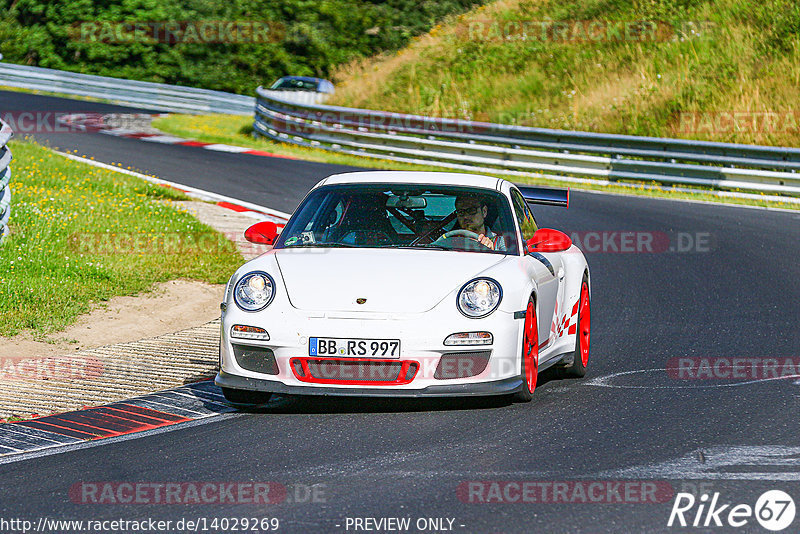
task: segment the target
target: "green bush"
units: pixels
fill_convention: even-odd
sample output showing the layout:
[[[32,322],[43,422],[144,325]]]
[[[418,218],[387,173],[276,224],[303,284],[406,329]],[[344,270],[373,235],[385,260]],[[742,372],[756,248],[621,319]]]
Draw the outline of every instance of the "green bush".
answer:
[[[384,2],[364,0],[311,1],[303,0],[239,0],[231,2],[136,0],[114,0],[107,2],[88,0],[0,0],[0,51],[8,62],[108,76],[199,87],[248,94],[259,84],[270,84],[279,77],[288,74],[327,77],[334,66],[381,51],[399,49],[413,36],[425,32],[445,15],[464,11],[486,0],[447,0],[433,1],[391,0]],[[193,21],[252,21],[277,23],[283,27],[276,42],[204,43],[181,42],[174,44],[141,40],[128,43],[113,43],[80,39],[80,23],[99,21],[136,22]]]

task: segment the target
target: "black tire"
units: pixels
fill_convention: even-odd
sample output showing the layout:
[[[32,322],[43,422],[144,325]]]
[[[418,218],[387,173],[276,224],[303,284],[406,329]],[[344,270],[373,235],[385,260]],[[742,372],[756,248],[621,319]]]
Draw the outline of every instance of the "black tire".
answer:
[[[528,318],[527,314],[532,305],[533,315],[532,320],[534,329],[538,329],[535,307],[535,301],[531,295],[526,308],[526,326],[523,327],[521,365],[521,373],[522,385],[520,390],[513,394],[512,398],[514,402],[531,402],[533,392],[529,387],[527,380],[526,347],[526,341],[525,334],[528,323]],[[538,335],[534,341],[535,349],[537,353],[536,357],[538,362]],[[535,382],[532,390],[535,390]]]
[[[586,364],[584,363],[582,355],[584,341],[583,341],[581,317],[581,306],[579,306],[579,310],[576,322],[577,327],[575,351],[574,351],[571,364],[560,369],[559,376],[565,378],[581,378],[586,375],[588,360],[588,353],[589,347],[586,347]],[[586,287],[587,309],[591,310],[591,302],[588,296],[588,278],[585,273],[581,285],[581,294],[580,299],[583,298],[584,285]],[[591,315],[590,313],[588,318],[586,318],[587,325],[589,324]]]
[[[270,400],[272,393],[247,390],[231,389],[233,388],[222,387],[222,392],[226,400],[232,404],[239,405],[246,405],[248,406],[264,404]]]

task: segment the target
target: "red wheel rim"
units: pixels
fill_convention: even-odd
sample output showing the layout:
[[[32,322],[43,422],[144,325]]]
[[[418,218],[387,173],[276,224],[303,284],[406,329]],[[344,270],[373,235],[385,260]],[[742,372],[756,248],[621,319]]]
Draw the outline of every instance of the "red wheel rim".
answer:
[[[530,393],[534,392],[536,385],[538,373],[538,329],[534,304],[529,302],[526,312],[524,330],[524,349],[525,377],[528,389]]]
[[[588,286],[587,282],[583,282],[581,290],[581,296],[579,312],[580,322],[579,329],[581,357],[584,368],[588,364],[588,360],[590,343],[590,303]]]

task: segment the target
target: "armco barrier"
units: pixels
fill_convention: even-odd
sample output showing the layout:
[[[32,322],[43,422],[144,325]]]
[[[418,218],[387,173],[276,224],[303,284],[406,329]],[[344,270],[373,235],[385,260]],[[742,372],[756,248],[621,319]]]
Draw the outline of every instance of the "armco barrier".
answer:
[[[0,86],[7,86],[85,96],[106,99],[124,104],[138,106],[161,111],[185,113],[219,113],[248,115],[253,112],[255,98],[248,96],[204,89],[83,74],[0,62]]]
[[[8,226],[11,210],[11,190],[9,185],[11,174],[11,170],[9,165],[12,158],[10,149],[6,145],[13,133],[9,126],[0,120],[0,244],[8,230]]]
[[[775,147],[532,128],[454,119],[446,119],[289,101],[284,96],[258,87],[254,127],[256,133],[274,140],[356,155],[457,169],[468,169],[511,174],[539,174],[552,178],[571,176],[617,181],[621,180],[681,184],[764,193],[799,194],[800,188],[800,148]]]

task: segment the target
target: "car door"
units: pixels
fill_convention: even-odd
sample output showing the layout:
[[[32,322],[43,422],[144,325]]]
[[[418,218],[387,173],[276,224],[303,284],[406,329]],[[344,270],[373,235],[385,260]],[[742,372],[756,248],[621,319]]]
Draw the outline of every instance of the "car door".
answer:
[[[538,288],[538,333],[540,346],[552,341],[551,336],[556,330],[556,323],[561,312],[558,308],[563,300],[563,283],[564,273],[560,253],[553,253],[531,252],[527,251],[527,241],[531,239],[538,228],[536,221],[531,211],[521,194],[517,189],[512,188],[511,192],[512,202],[522,237],[522,246],[526,252],[525,260],[531,263]]]

